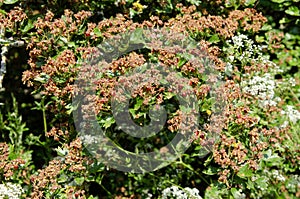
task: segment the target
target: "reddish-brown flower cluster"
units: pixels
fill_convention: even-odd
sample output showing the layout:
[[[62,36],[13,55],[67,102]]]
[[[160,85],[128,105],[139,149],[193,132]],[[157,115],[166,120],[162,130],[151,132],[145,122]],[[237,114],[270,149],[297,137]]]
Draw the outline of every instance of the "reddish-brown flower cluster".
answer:
[[[84,20],[91,16],[91,12],[83,11],[78,12],[80,13],[74,14],[73,13],[73,12],[69,10],[65,10],[64,13],[64,17],[59,19],[54,19],[53,21],[54,14],[50,11],[49,10],[44,18],[45,19],[39,18],[34,26],[39,34],[43,34],[45,31],[49,31],[53,36],[63,36],[67,38],[68,38],[77,31],[78,31],[78,28]]]
[[[231,12],[230,11],[229,18],[234,19],[240,22],[242,24],[240,24],[244,31],[248,31],[251,30],[254,32],[258,32],[267,20],[268,19],[261,14],[262,13],[256,13],[258,12],[254,9],[250,8],[246,8],[244,11],[236,10],[235,10]]]
[[[10,149],[9,150],[9,145],[5,143],[0,143],[0,174],[4,176],[5,180],[9,180],[20,177],[21,178],[23,178],[25,183],[29,183],[26,180],[28,176],[28,169],[30,168],[21,168],[25,165],[26,161],[21,158],[12,159],[12,161],[9,157]]]
[[[65,158],[65,162],[64,162],[68,168],[69,171],[74,172],[81,172],[86,170],[86,167],[84,166],[86,159],[83,158],[81,154],[82,152],[82,144],[79,138],[78,138],[71,142],[69,146],[66,146],[67,150],[68,148],[68,153]]]
[[[68,140],[69,136],[68,126],[70,125],[66,124],[62,124],[64,125],[59,127],[61,128],[56,127],[52,127],[46,134],[47,137],[53,137],[55,141],[59,141],[66,140],[64,141]]]
[[[243,106],[239,107],[235,107],[234,105],[230,104],[226,112],[227,122],[232,122],[236,124],[241,125],[247,128],[248,128],[258,123],[258,118],[250,115],[249,112],[250,112],[250,108],[248,107],[246,103]]]
[[[51,161],[50,161],[48,166],[44,169],[38,170],[39,174],[31,176],[31,181],[33,188],[33,189],[30,196],[31,198],[36,199],[43,198],[44,194],[43,190],[47,187],[49,191],[53,193],[57,190],[61,188],[57,181],[57,178],[63,168],[63,166],[59,160],[53,160]]]
[[[179,129],[182,118],[182,113],[179,109],[174,115],[174,117],[173,117],[167,121],[168,127],[168,128],[171,132],[175,132]]]
[[[0,29],[5,28],[9,29],[10,30],[14,30],[16,23],[21,22],[27,18],[27,16],[22,9],[23,8],[17,7],[13,8],[15,9],[11,9],[9,13],[5,14],[2,11],[0,14]]]
[[[234,137],[227,137],[226,135],[222,135],[219,145],[215,145],[214,148],[213,153],[214,161],[218,164],[223,168],[225,169],[220,173],[221,175],[219,179],[219,181],[223,182],[227,184],[228,184],[227,178],[227,174],[228,174],[231,168],[234,172],[238,172],[241,165],[246,162],[246,159],[248,151],[242,143],[237,141]]]
[[[46,190],[51,193],[53,193],[59,189],[63,189],[68,197],[69,198],[73,198],[74,196],[77,198],[82,198],[84,194],[84,190],[80,190],[80,187],[66,186],[61,185],[58,179],[63,171],[66,173],[70,172],[74,173],[78,173],[82,174],[87,168],[83,165],[87,163],[87,160],[82,157],[81,153],[82,147],[81,142],[78,138],[69,144],[64,146],[68,152],[63,158],[59,159],[55,159],[49,162],[48,166],[46,168],[38,170],[38,175],[31,175],[32,191],[30,197],[36,199],[43,198],[45,195],[44,191]],[[68,180],[70,179],[65,179]]]

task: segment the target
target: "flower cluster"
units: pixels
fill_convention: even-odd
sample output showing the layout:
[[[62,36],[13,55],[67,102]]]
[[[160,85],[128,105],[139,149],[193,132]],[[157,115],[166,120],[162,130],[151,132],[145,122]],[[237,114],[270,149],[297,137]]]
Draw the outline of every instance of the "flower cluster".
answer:
[[[199,194],[199,190],[195,188],[186,187],[180,190],[178,186],[170,186],[172,187],[165,188],[162,192],[162,198],[165,199],[169,198],[184,199],[202,199],[202,198]]]
[[[245,199],[246,198],[246,194],[244,193],[243,192],[240,188],[238,191],[237,189],[236,193],[235,191],[233,195],[234,199]]]
[[[275,96],[276,83],[274,78],[269,73],[265,73],[262,77],[258,76],[254,76],[253,78],[248,81],[244,81],[241,83],[243,91],[252,95],[258,98],[260,105],[263,109],[265,107],[276,106],[279,101],[280,103],[281,99],[280,98]]]
[[[3,28],[5,28],[4,32],[7,31],[14,31],[14,30],[16,27],[17,23],[24,21],[27,17],[27,16],[24,12],[22,8],[18,7],[13,8],[15,9],[11,9],[9,13],[1,12],[0,15],[0,26],[1,32]]]
[[[71,186],[75,183],[70,182],[70,185],[65,185],[61,184],[61,180],[64,182],[74,180],[71,176],[67,177],[68,176],[61,176],[61,174],[64,170],[66,174],[69,172],[78,174],[82,173],[87,169],[84,165],[86,161],[81,155],[82,146],[80,141],[81,140],[77,139],[71,142],[69,146],[64,146],[64,154],[60,154],[61,156],[49,162],[48,166],[42,169],[38,169],[38,174],[31,176],[32,190],[30,197],[31,198],[39,199],[48,194],[52,195],[59,190],[64,192],[61,194],[65,194],[69,199],[75,196],[78,198],[83,198],[84,190],[82,190],[77,186]],[[60,148],[58,151],[62,151]]]
[[[280,173],[279,172],[278,170],[273,170],[272,173],[273,178],[274,178],[280,182],[284,182],[286,180],[284,176]]]
[[[289,120],[290,121],[295,124],[296,123],[300,120],[300,111],[296,110],[294,106],[288,105],[287,107],[286,105],[286,110],[282,110],[281,113],[283,115],[287,116]]]
[[[6,198],[13,199],[19,199],[23,193],[24,191],[20,185],[19,184],[15,184],[8,182],[9,183],[1,184],[0,185],[0,198],[2,199]]]
[[[27,174],[27,169],[29,168],[21,168],[25,165],[26,161],[24,159],[20,158],[10,159],[9,156],[11,149],[9,149],[9,145],[5,143],[0,143],[0,174],[3,175],[6,180],[8,180],[12,179],[17,176],[23,177],[26,178],[28,173]]]
[[[246,35],[240,33],[225,42],[228,47],[225,48],[227,53],[228,53],[227,58],[226,57],[228,65],[233,65],[235,66],[240,64],[245,71],[247,73],[243,75],[245,75],[248,73],[252,73],[256,71],[262,71],[266,72],[268,68],[272,68],[277,67],[274,63],[270,61],[268,56],[263,54],[263,49],[267,48],[268,46],[259,45],[255,44],[255,42]]]

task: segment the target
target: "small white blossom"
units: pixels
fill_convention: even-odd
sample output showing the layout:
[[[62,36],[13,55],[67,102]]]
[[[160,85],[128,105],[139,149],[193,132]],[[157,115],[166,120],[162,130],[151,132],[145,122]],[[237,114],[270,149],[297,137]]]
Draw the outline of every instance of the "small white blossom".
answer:
[[[95,136],[87,134],[83,134],[85,135],[81,135],[80,138],[84,143],[88,145],[93,144],[97,144],[98,142],[97,143],[97,138]]]
[[[286,128],[288,125],[288,121],[284,121],[284,123],[279,127],[282,128]]]
[[[199,190],[195,188],[191,189],[190,187],[186,187],[185,189],[184,187],[184,191],[188,194],[189,198],[197,199],[201,199],[202,198],[199,194]]]
[[[234,61],[234,56],[228,56],[229,61],[232,62]]]
[[[23,191],[22,187],[18,184],[14,184],[9,182],[5,184],[0,184],[0,199],[6,199],[4,198],[15,199],[19,199],[24,191]]]
[[[289,81],[290,84],[293,88],[296,84],[296,82],[294,78],[290,78]]]
[[[276,106],[278,101],[279,101],[278,97],[275,97],[276,82],[275,81],[268,72],[263,77],[257,76],[255,76],[251,79],[247,81],[242,81],[243,91],[259,98],[260,105],[263,107],[272,106]]]
[[[272,172],[272,176],[279,181],[284,182],[285,181],[285,177],[284,176],[280,174],[278,170],[273,170]]]
[[[239,35],[232,37],[233,44],[238,48],[240,47],[244,47],[244,40],[248,40],[248,37],[246,35],[240,34]]]
[[[300,183],[300,176],[298,175],[291,175],[288,180],[287,185],[286,183],[286,188],[289,190],[293,190],[295,193]]]
[[[192,188],[187,187],[181,190],[181,189],[178,188],[180,187],[174,186],[166,188],[162,192],[162,198],[165,199],[173,198],[176,199],[202,199],[202,198],[199,194],[199,190],[195,188],[191,189]]]
[[[234,63],[235,59],[239,61],[243,64],[252,63],[259,63],[271,65],[271,66],[276,67],[276,64],[271,61],[270,60],[270,56],[268,55],[263,55],[262,50],[268,46],[259,45],[255,45],[253,40],[248,38],[247,36],[242,34],[238,34],[237,36],[232,37],[232,40],[227,40],[226,42],[229,46],[227,50],[228,50],[229,54],[228,59],[229,62]]]
[[[233,196],[234,198],[235,199],[245,199],[246,197],[246,196],[243,192],[242,194],[242,190],[240,188],[239,190],[235,192]]]
[[[295,124],[295,123],[299,121],[297,120],[300,120],[300,112],[297,110],[293,108],[295,107],[288,105],[286,106],[286,110],[282,110],[281,113],[283,115],[285,115],[290,119],[288,120]]]

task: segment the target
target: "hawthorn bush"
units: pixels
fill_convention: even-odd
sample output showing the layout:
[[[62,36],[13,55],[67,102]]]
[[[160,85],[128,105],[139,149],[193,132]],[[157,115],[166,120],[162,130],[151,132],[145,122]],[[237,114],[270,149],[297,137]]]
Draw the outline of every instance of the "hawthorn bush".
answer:
[[[299,154],[300,102],[299,46],[300,42],[299,0],[238,0],[139,1],[125,0],[100,2],[91,0],[41,1],[0,0],[0,21],[1,65],[0,76],[4,78],[0,94],[1,103],[0,108],[0,198],[210,198],[300,198]],[[185,78],[187,82],[174,81],[179,88],[184,83],[189,85],[197,101],[199,115],[198,128],[193,130],[190,146],[182,155],[168,165],[154,171],[141,173],[123,172],[108,166],[92,155],[83,141],[73,116],[76,112],[81,111],[73,99],[77,92],[76,81],[89,81],[91,77],[96,79],[92,83],[96,95],[90,99],[92,105],[82,108],[95,115],[100,127],[105,131],[105,135],[119,147],[135,153],[145,153],[165,146],[179,130],[182,121],[188,117],[174,94],[155,82],[155,76],[145,84],[138,85],[143,76],[128,79],[128,86],[140,85],[130,95],[129,112],[134,123],[141,126],[151,123],[151,107],[157,104],[163,105],[168,110],[165,125],[158,134],[149,138],[138,139],[130,136],[120,130],[112,112],[112,102],[116,97],[114,90],[121,78],[150,62],[160,64],[165,70],[173,70],[181,78]],[[193,61],[184,53],[186,49],[184,45],[176,50],[167,49],[153,41],[150,47],[131,51],[120,56],[112,57],[105,66],[97,64],[86,64],[86,60],[97,55],[99,47],[130,31],[134,32],[131,41],[135,44],[144,41],[143,30],[155,28],[169,31],[166,40],[178,39],[178,35],[183,35],[196,42],[209,62],[204,63],[214,70],[223,85],[213,84],[215,78],[206,74],[203,65]],[[209,92],[215,88],[218,96],[222,96],[222,112],[218,115],[217,100]],[[129,47],[115,46],[114,50],[126,51]],[[81,70],[89,71],[89,76],[81,76]],[[135,161],[129,158],[128,164]]]

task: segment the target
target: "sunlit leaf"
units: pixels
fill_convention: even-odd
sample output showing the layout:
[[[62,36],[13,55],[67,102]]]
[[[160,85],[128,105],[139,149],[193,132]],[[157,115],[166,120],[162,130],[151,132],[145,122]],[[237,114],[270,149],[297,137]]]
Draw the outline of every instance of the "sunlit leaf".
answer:
[[[4,2],[2,3],[7,4],[14,4],[18,2],[20,0],[4,0]]]

